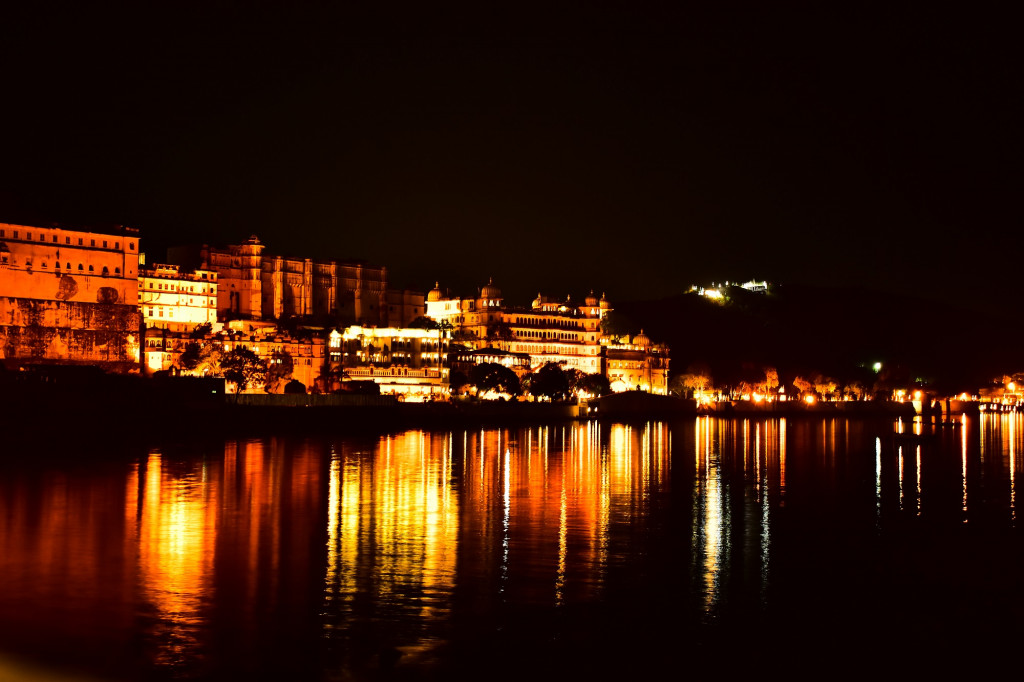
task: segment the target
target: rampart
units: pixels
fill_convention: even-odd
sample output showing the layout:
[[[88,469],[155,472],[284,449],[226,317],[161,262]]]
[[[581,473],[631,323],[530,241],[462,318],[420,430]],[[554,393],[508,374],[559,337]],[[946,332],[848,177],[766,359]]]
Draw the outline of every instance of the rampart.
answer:
[[[111,303],[88,303],[84,302],[5,297],[0,297],[0,361],[9,366],[27,363],[89,364],[99,366],[108,371],[129,372],[139,370],[139,361],[141,316],[136,306]]]

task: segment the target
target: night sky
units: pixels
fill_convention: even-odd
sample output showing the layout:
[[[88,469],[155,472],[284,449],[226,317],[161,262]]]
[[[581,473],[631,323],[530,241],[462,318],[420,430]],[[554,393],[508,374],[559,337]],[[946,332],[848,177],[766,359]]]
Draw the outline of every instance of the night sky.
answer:
[[[39,7],[37,2],[0,20],[0,74],[3,79],[0,222],[135,225],[150,253],[188,242],[235,243],[255,233],[274,254],[368,260],[389,267],[394,283],[426,291],[437,280],[465,295],[492,277],[512,302],[525,304],[538,292],[581,296],[592,287],[613,300],[665,297],[711,281],[750,279],[959,295],[982,284],[1006,298],[1020,273],[1021,54],[1011,18],[962,5],[956,14],[937,9],[821,3],[795,8],[688,10],[674,4],[603,3],[561,10],[504,3],[505,12],[428,7],[412,12],[393,4],[374,16],[342,8],[326,12],[280,8],[269,2],[184,9],[173,3],[138,3],[144,10]]]

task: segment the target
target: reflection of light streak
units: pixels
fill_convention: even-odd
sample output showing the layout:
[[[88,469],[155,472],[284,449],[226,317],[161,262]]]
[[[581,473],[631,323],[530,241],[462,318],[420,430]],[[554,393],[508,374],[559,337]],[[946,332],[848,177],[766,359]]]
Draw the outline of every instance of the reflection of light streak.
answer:
[[[963,522],[967,523],[967,454],[968,450],[967,443],[967,420],[966,415],[961,415],[961,470],[962,492],[962,502]]]
[[[694,490],[695,520],[699,521],[694,528],[694,549],[698,554],[703,553],[704,604],[705,612],[710,612],[718,602],[718,591],[723,563],[724,540],[723,535],[725,527],[722,516],[722,496],[718,454],[711,446],[710,432],[712,423],[706,417],[698,420],[698,430],[703,430],[703,441],[707,447],[697,450],[697,475],[694,482]]]
[[[1020,417],[1020,413],[1015,413],[1009,416],[1009,437],[1008,437],[1009,453],[1010,502],[1011,520],[1015,522],[1015,481],[1016,455],[1017,421]]]
[[[786,431],[787,423],[784,417],[779,420],[780,431],[779,440],[779,457],[780,479],[780,507],[784,505],[784,501],[786,486],[786,457],[787,435]]]
[[[875,451],[876,459],[875,463],[876,505],[876,525],[880,523],[881,507],[881,456],[881,437],[876,437]]]
[[[502,538],[501,587],[501,591],[504,592],[507,586],[509,566],[509,532],[511,508],[511,488],[510,479],[509,452],[506,448],[503,461],[503,486],[502,490],[503,500],[503,516],[502,525],[503,533]]]
[[[919,517],[921,513],[921,447],[919,444],[916,448],[916,477],[915,502],[917,514]]]
[[[161,454],[153,452],[147,460],[141,515],[138,528],[139,556],[139,573],[142,590],[159,615],[157,664],[173,664],[197,644],[195,630],[202,623],[201,606],[211,588],[213,569],[213,541],[216,528],[217,500],[206,498],[209,492],[201,477],[188,474],[176,478],[164,471]],[[135,508],[126,511],[134,518]]]
[[[904,509],[905,505],[905,498],[903,481],[904,477],[904,470],[903,447],[898,445],[898,477],[899,487],[900,509]]]

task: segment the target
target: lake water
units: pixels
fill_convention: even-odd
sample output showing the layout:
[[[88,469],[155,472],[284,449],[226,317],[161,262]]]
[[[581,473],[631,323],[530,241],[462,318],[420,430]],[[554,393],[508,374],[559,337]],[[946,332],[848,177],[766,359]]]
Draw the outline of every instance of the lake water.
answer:
[[[1021,415],[986,415],[943,427],[848,419],[696,418],[670,423],[576,423],[525,428],[406,432],[376,436],[184,441],[158,447],[85,447],[78,451],[7,450],[0,465],[0,679],[520,679],[524,676],[606,679],[643,675],[774,674],[797,676],[976,671],[1013,656],[1024,630],[1024,548],[1018,515],[1024,434]]]

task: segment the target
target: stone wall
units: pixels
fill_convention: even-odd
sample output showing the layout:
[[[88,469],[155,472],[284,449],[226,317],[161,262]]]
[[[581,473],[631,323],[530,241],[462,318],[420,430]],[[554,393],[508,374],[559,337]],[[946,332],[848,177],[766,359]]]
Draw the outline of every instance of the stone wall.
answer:
[[[106,303],[91,303],[6,297],[0,297],[0,360],[10,367],[23,363],[60,363],[97,365],[109,371],[128,372],[139,370],[139,363],[141,315],[135,306]]]

